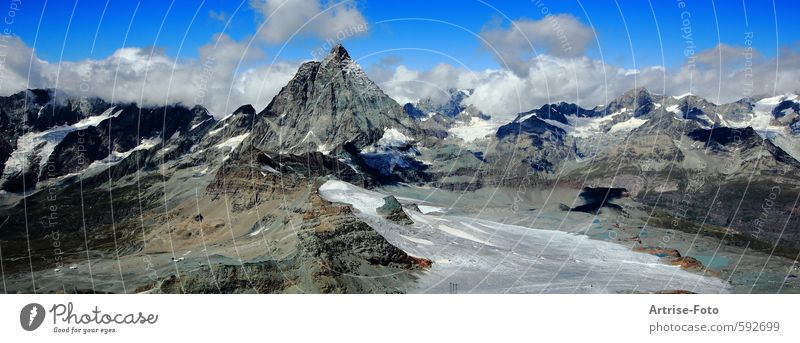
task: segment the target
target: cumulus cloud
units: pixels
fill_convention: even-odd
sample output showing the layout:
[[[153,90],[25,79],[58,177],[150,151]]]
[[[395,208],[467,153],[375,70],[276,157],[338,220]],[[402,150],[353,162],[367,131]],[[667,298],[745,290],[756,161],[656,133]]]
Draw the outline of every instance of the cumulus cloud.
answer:
[[[715,47],[701,51],[695,56],[696,61],[703,64],[706,68],[728,68],[747,63],[749,61],[756,63],[761,62],[763,56],[751,47],[745,47],[733,46],[723,43]]]
[[[561,57],[573,57],[583,55],[595,36],[592,29],[581,22],[574,16],[567,14],[559,14],[557,15],[548,15],[539,20],[532,20],[524,19],[512,21],[508,27],[503,27],[492,25],[483,28],[479,34],[485,49],[493,55],[500,65],[513,71],[523,78],[530,71],[526,63],[536,53],[540,54],[545,53],[552,56]]]
[[[73,62],[50,62],[39,59],[33,50],[17,37],[7,35],[7,55],[0,74],[0,94],[6,95],[28,88],[55,88],[77,96],[95,96],[111,101],[139,103],[145,105],[160,105],[180,102],[190,106],[197,104],[205,106],[216,116],[226,115],[240,105],[249,103],[257,107],[264,107],[280,89],[295,74],[298,64],[289,62],[282,62],[270,65],[258,65],[253,63],[265,58],[260,50],[249,48],[245,43],[235,41],[223,34],[217,34],[210,43],[200,48],[198,59],[184,60],[168,57],[161,49],[132,47],[118,49],[109,57],[96,60],[90,59]]]
[[[265,20],[257,35],[268,43],[282,43],[294,35],[302,35],[325,39],[335,39],[342,40],[341,36],[348,37],[365,33],[367,22],[363,15],[356,7],[353,1],[346,0],[323,4],[317,0],[251,0],[251,5]]]
[[[472,70],[447,64],[439,64],[428,70],[416,70],[403,64],[401,59],[390,56],[367,68],[368,75],[388,94],[402,104],[420,99],[446,100],[448,88],[475,89],[468,101],[484,111],[500,119],[510,119],[517,113],[549,103],[568,101],[588,108],[607,103],[624,92],[635,87],[646,87],[653,92],[675,95],[691,92],[718,103],[731,102],[744,97],[800,91],[796,80],[800,78],[800,53],[796,47],[784,47],[773,57],[768,58],[751,48],[721,44],[713,48],[699,52],[683,66],[667,69],[661,66],[650,66],[632,70],[586,57],[557,52],[525,57],[521,48],[507,50],[516,58],[515,68]],[[264,107],[296,72],[299,63],[286,61],[265,65],[260,62],[268,60],[261,50],[219,33],[207,44],[199,48],[197,59],[178,59],[166,55],[160,48],[122,47],[106,58],[67,62],[46,61],[37,57],[35,51],[16,36],[1,36],[0,95],[6,95],[28,88],[57,88],[77,95],[96,96],[107,100],[156,105],[180,102],[190,106],[196,104],[204,105],[216,116],[225,115],[241,105],[251,103],[257,108]],[[518,38],[509,31],[496,31],[507,35],[489,33],[491,29],[485,29],[483,34],[511,47]],[[586,39],[575,40],[573,46],[581,52],[587,47]]]
[[[472,88],[479,83],[481,79],[486,76],[482,73],[477,73],[454,67],[448,64],[439,64],[426,71],[413,70],[402,64],[394,65],[381,64],[368,67],[369,76],[389,95],[401,104],[415,101],[419,99],[429,99],[434,102],[443,102],[449,99],[448,88]]]
[[[473,71],[442,64],[428,71],[413,70],[403,65],[396,65],[394,73],[374,73],[372,68],[367,69],[386,92],[401,103],[429,97],[443,96],[446,88],[471,88],[475,90],[468,101],[487,113],[499,118],[511,119],[518,112],[526,111],[544,104],[562,101],[575,103],[588,108],[607,103],[626,91],[636,87],[647,87],[651,92],[670,95],[678,95],[690,92],[717,103],[732,102],[745,97],[778,94],[800,91],[796,81],[800,76],[800,52],[787,48],[782,49],[776,58],[766,58],[749,48],[725,46],[718,46],[698,53],[697,63],[683,65],[674,69],[666,69],[661,66],[653,66],[632,70],[584,57],[563,57],[547,55],[540,55],[526,61],[523,66],[528,70],[523,76],[511,70],[503,69]]]

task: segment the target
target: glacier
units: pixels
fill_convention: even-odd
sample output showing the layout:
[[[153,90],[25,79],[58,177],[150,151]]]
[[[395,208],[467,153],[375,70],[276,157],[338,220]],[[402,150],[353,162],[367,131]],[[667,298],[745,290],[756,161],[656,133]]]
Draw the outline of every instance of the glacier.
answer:
[[[328,201],[350,204],[359,212],[358,216],[393,244],[413,256],[428,258],[434,262],[431,268],[420,277],[413,292],[424,293],[448,293],[451,283],[458,284],[458,290],[468,293],[602,293],[663,291],[666,284],[672,290],[691,290],[701,293],[727,293],[731,288],[720,279],[696,274],[665,263],[655,256],[632,251],[622,245],[591,239],[587,236],[554,230],[535,229],[467,216],[450,215],[440,212],[421,213],[405,209],[406,214],[415,222],[412,226],[399,225],[380,216],[374,209],[382,204],[385,194],[361,188],[342,181],[329,180],[319,188],[320,195]]]

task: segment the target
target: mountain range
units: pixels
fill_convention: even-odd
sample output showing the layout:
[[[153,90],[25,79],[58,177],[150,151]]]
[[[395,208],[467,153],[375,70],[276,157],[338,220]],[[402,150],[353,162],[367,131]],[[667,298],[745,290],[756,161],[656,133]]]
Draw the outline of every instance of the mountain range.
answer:
[[[694,95],[665,96],[637,87],[603,105],[590,108],[564,102],[546,105],[517,114],[512,121],[502,123],[470,102],[471,90],[448,89],[446,100],[425,99],[401,105],[381,90],[339,44],[323,60],[303,63],[295,75],[262,110],[246,104],[221,118],[195,105],[146,106],[77,96],[52,89],[33,89],[0,98],[0,219],[0,246],[6,274],[34,274],[33,281],[21,276],[13,283],[18,291],[219,292],[404,292],[436,260],[410,254],[391,242],[352,207],[327,200],[318,189],[329,180],[339,180],[367,189],[404,186],[437,189],[469,195],[500,188],[527,192],[532,189],[610,190],[626,195],[638,210],[648,214],[644,225],[720,239],[724,244],[794,258],[800,250],[800,227],[796,197],[800,189],[800,102],[796,94],[749,98],[719,105]],[[383,212],[395,224],[409,225],[420,207],[387,197]],[[100,286],[84,277],[63,276],[62,265],[74,263],[94,264]],[[149,256],[171,256],[170,262],[152,263],[152,278],[124,268]],[[177,251],[199,251],[210,251],[191,268],[177,266]],[[565,212],[580,211],[580,204],[558,203]],[[591,211],[613,211],[602,205]]]

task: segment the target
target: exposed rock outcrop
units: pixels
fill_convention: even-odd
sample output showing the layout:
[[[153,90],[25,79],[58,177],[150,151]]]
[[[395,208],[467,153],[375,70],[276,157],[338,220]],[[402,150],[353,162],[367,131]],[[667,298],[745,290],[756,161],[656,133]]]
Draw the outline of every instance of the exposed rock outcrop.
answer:
[[[393,196],[384,197],[384,204],[376,209],[378,213],[384,216],[388,219],[399,224],[410,225],[414,223],[406,214],[403,210],[402,206],[397,199]]]

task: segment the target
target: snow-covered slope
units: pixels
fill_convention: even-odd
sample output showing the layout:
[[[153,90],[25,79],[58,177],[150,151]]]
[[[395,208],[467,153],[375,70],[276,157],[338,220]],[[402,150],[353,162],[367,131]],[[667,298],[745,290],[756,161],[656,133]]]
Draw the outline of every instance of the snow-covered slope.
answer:
[[[10,176],[26,172],[32,168],[36,168],[47,162],[57,145],[71,132],[86,128],[92,126],[96,126],[105,120],[118,116],[122,110],[115,110],[117,107],[111,107],[104,112],[98,115],[88,117],[74,124],[54,127],[44,131],[38,132],[29,132],[19,137],[17,141],[16,147],[7,161],[0,180],[1,186]],[[43,168],[37,172],[41,175]]]
[[[467,123],[458,123],[448,129],[448,132],[452,135],[468,143],[473,142],[477,140],[484,139],[488,136],[492,136],[500,126],[500,124],[490,118],[486,119],[479,117],[471,117]]]
[[[673,289],[687,289],[705,293],[727,292],[727,288],[721,280],[694,274],[663,263],[655,256],[634,252],[620,245],[563,232],[535,229],[475,218],[432,213],[426,214],[405,210],[415,224],[410,227],[392,223],[380,216],[375,208],[383,204],[384,194],[363,189],[341,181],[329,181],[320,187],[320,195],[329,201],[349,203],[360,212],[359,216],[394,245],[412,255],[432,259],[434,263],[430,271],[419,279],[417,292],[446,293],[449,282],[459,283],[466,293],[601,293],[628,291],[659,291],[668,286]]]
[[[796,113],[783,114],[793,109],[784,110],[781,114],[776,113],[776,108],[783,103],[798,103],[798,96],[795,94],[785,94],[772,97],[765,98],[755,102],[752,112],[742,120],[726,120],[723,126],[737,128],[752,127],[763,138],[768,139],[776,145],[780,147],[796,159],[800,160],[800,133],[794,131],[792,125],[798,121],[790,121],[796,118]],[[783,115],[787,120],[781,120],[776,116]]]

